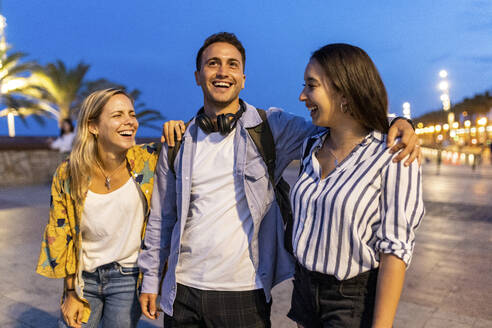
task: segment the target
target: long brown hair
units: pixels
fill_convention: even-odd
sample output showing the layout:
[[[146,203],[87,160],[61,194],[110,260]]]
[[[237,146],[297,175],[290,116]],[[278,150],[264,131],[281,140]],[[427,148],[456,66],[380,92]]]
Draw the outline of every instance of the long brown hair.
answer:
[[[347,44],[339,43],[324,46],[313,53],[311,58],[317,61],[322,67],[327,79],[332,85],[337,92],[344,96],[348,103],[348,110],[357,121],[369,131],[377,130],[383,133],[387,133],[389,126],[387,117],[388,109],[388,102],[386,90],[378,71],[374,64],[365,51],[357,47]]]
[[[123,90],[111,88],[93,92],[85,99],[81,107],[78,117],[76,133],[72,150],[69,158],[68,171],[70,179],[70,193],[73,199],[79,203],[83,201],[87,192],[90,180],[92,165],[98,160],[97,155],[97,141],[96,136],[89,132],[89,123],[92,121],[97,121],[109,99],[115,95],[122,94],[129,98],[133,102],[132,97]]]

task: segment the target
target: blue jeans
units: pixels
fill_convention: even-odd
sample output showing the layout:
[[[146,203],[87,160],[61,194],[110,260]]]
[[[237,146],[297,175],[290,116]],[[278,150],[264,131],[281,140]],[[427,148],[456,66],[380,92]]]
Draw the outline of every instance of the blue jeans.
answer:
[[[87,328],[97,328],[100,322],[103,327],[131,328],[136,327],[141,315],[141,310],[137,295],[136,287],[139,272],[138,267],[132,268],[125,268],[116,263],[110,263],[97,268],[95,272],[90,273],[84,271],[82,275],[85,284],[84,291],[84,298],[88,300],[91,310],[91,314],[87,323],[83,324],[82,327]],[[62,319],[59,319],[59,328],[64,328],[68,327]]]

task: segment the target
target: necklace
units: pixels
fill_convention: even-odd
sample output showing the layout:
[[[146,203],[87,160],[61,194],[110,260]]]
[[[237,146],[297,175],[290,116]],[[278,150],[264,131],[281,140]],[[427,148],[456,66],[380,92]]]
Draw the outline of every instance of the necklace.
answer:
[[[331,149],[331,147],[329,143],[331,141],[327,138],[324,143],[322,148],[325,148],[328,152],[334,159],[334,165],[337,166],[340,162],[337,157]],[[353,152],[355,148],[353,148],[362,142],[363,141],[359,140],[357,142],[353,142],[350,146],[351,150],[349,153]]]
[[[108,175],[106,175],[106,174],[99,162],[100,161],[96,161],[96,163],[104,177],[105,177],[105,186],[109,191],[111,188],[111,178],[114,173],[122,167],[122,165],[126,163],[126,160],[124,160],[121,164]]]

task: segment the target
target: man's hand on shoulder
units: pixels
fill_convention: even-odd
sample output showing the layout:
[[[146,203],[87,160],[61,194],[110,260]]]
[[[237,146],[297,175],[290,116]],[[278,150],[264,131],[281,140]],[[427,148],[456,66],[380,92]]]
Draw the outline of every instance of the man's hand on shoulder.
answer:
[[[175,143],[175,140],[181,140],[183,133],[184,135],[185,129],[185,125],[184,121],[180,120],[171,120],[164,123],[162,132],[161,141],[162,143],[166,142],[169,148],[170,147],[174,147]]]
[[[404,164],[405,166],[409,166],[417,157],[417,159],[420,166],[422,157],[422,156],[418,138],[411,124],[405,119],[397,118],[395,122],[391,126],[388,132],[387,142],[387,146],[391,147],[390,152],[393,153],[400,152],[393,160],[393,162],[398,162],[402,160],[408,156],[408,157]],[[394,145],[396,137],[400,137],[400,141]]]

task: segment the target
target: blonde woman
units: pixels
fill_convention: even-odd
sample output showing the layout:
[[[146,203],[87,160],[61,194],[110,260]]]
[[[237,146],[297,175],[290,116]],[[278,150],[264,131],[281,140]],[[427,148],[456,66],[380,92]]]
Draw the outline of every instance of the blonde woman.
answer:
[[[64,278],[64,289],[61,308],[62,317],[59,321],[59,327],[97,327],[101,322],[104,327],[136,327],[141,312],[136,293],[139,273],[136,261],[145,230],[153,184],[153,177],[160,146],[155,144],[135,146],[135,136],[139,125],[136,118],[132,98],[122,90],[107,89],[94,92],[85,99],[78,117],[77,132],[70,158],[58,167],[52,182],[50,216],[45,232],[37,269],[38,274],[52,278]]]

